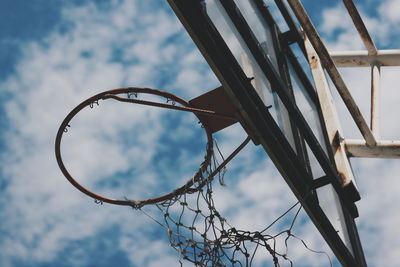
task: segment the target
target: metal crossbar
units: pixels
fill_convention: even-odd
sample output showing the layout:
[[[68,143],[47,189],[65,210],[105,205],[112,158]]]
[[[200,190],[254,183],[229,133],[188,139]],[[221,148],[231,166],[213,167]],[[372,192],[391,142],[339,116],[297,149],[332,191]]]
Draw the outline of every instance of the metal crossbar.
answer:
[[[318,57],[314,54],[310,62],[318,60],[321,62],[322,66],[327,72],[332,80],[365,140],[346,140],[341,134],[339,137],[342,143],[342,146],[349,157],[397,158],[400,158],[400,141],[394,140],[380,140],[380,131],[381,109],[380,91],[381,67],[392,66],[400,66],[400,50],[378,50],[375,45],[355,5],[352,0],[342,0],[345,6],[363,43],[367,50],[363,51],[350,51],[328,52],[321,40],[311,21],[299,0],[288,0],[306,35],[315,50]],[[351,95],[336,67],[371,67],[371,75],[370,125],[368,126]],[[325,97],[321,102],[328,101]],[[341,129],[337,124],[336,129]],[[332,123],[326,121],[327,125]],[[310,58],[310,48],[308,51]]]

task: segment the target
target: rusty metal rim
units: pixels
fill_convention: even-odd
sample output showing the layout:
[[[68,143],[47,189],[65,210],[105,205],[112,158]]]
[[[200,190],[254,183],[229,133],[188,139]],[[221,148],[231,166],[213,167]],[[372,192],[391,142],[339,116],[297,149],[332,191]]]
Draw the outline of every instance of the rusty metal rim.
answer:
[[[87,99],[76,107],[65,117],[58,130],[55,142],[55,154],[58,165],[63,174],[72,185],[82,192],[98,201],[117,205],[121,205],[139,207],[148,204],[154,204],[173,198],[173,197],[184,193],[202,177],[203,172],[207,170],[211,164],[211,159],[213,152],[213,140],[212,135],[200,118],[196,113],[192,111],[203,125],[207,136],[207,143],[206,152],[204,160],[200,165],[199,169],[192,178],[187,181],[185,185],[173,191],[162,196],[157,197],[144,200],[132,200],[128,199],[122,200],[109,198],[93,192],[89,190],[77,182],[75,178],[69,173],[63,162],[61,154],[61,140],[66,128],[69,127],[69,124],[76,114],[86,107],[92,105],[95,101],[108,99],[119,94],[130,93],[141,93],[160,96],[176,102],[186,107],[190,107],[189,102],[177,96],[167,92],[149,88],[127,87],[129,88],[120,88],[102,92]]]

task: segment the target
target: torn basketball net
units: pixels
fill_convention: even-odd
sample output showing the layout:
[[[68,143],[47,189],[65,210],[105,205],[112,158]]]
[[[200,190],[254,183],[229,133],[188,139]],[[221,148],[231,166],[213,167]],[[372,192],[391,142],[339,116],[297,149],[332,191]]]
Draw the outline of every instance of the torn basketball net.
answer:
[[[224,177],[226,170],[226,165],[252,140],[248,136],[227,158],[223,157],[210,131],[199,115],[216,116],[230,118],[225,114],[219,114],[213,111],[192,107],[190,103],[172,94],[163,91],[146,88],[138,88],[130,87],[107,91],[96,95],[83,102],[70,112],[62,123],[57,134],[55,150],[58,164],[65,177],[79,190],[95,199],[96,203],[108,203],[129,206],[143,213],[165,229],[171,246],[180,253],[181,259],[191,262],[197,266],[250,266],[255,262],[256,256],[262,253],[269,255],[271,263],[275,266],[288,265],[293,266],[289,253],[288,243],[290,239],[295,239],[311,252],[325,254],[331,266],[331,261],[327,253],[310,249],[303,240],[293,234],[292,230],[301,209],[300,202],[296,203],[261,231],[250,231],[238,229],[233,226],[218,212],[213,199],[213,184],[217,177],[220,185],[224,185]],[[111,99],[123,102],[147,105],[184,111],[193,112],[198,118],[207,135],[207,142],[204,160],[195,174],[181,187],[163,196],[144,200],[119,199],[111,199],[97,194],[80,185],[65,167],[61,155],[60,147],[62,136],[67,132],[73,117],[83,109],[88,106],[92,108],[94,103],[99,104],[99,100],[106,100]],[[165,101],[152,102],[138,98],[138,93],[158,96]],[[272,228],[281,220],[290,221],[285,229],[273,234],[271,232]],[[150,205],[155,206],[157,211],[148,212],[145,207]]]

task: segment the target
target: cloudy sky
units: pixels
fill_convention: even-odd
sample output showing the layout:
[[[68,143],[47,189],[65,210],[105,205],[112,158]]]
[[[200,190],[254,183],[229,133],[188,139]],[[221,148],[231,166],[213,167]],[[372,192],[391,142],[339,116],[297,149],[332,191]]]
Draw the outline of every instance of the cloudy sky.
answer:
[[[142,86],[167,90],[188,100],[219,86],[218,81],[175,16],[165,0],[107,0],[89,1],[1,0],[0,6],[0,266],[179,266],[180,255],[169,246],[167,233],[156,223],[139,211],[130,208],[98,204],[75,189],[60,173],[54,154],[54,139],[60,124],[69,111],[85,99],[103,90],[131,86]],[[70,128],[62,147],[67,167],[86,186],[111,197],[147,198],[173,189],[189,178],[202,160],[206,139],[194,116],[110,101],[90,109],[85,109]],[[250,143],[228,167],[224,188],[215,183],[215,204],[230,223],[244,230],[260,230],[297,202],[262,149]],[[398,204],[400,200],[398,177],[400,166],[397,160],[356,159],[352,161],[362,199],[358,204],[360,216],[357,223],[369,266],[400,266],[400,237]],[[325,1],[321,4],[308,0],[304,4],[330,50],[355,50],[363,47],[340,1]],[[356,3],[379,49],[399,48],[400,2],[396,0],[369,0]],[[395,116],[399,111],[397,86],[400,82],[399,68],[382,68],[382,139],[400,139],[400,128]],[[365,69],[343,70],[344,78],[365,116],[369,117],[369,70]],[[326,251],[338,267],[336,260],[304,213],[300,213],[293,232],[304,240],[310,248]],[[289,255],[296,266],[330,266],[326,255],[311,253],[295,239],[290,245]],[[215,136],[225,157],[246,137],[244,131],[237,124]],[[340,100],[335,96],[346,138],[360,138],[359,134]],[[273,266],[268,255],[259,255],[255,263]]]

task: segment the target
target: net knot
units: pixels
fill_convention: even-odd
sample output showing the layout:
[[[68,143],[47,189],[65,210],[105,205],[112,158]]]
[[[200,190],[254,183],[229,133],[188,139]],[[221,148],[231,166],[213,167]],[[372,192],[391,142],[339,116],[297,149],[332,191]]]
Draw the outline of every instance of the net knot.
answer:
[[[99,199],[94,199],[94,202],[97,204],[103,205],[103,201]]]
[[[143,207],[143,203],[139,201],[133,200],[128,200],[129,202],[129,204],[133,209],[138,210],[142,208]]]
[[[66,133],[68,132],[68,127],[71,127],[69,124],[67,125],[66,126],[63,131]]]
[[[173,230],[169,228],[168,228],[167,232],[168,230],[168,235],[170,238],[173,234]]]
[[[228,236],[227,232],[224,230],[222,230],[221,233],[221,238],[224,238]]]
[[[96,105],[99,106],[98,100],[97,100],[93,102],[92,101],[89,105],[91,109],[92,108],[94,107],[94,104],[98,104]]]
[[[263,237],[261,233],[259,232],[255,232],[254,237],[255,238],[263,239]]]

